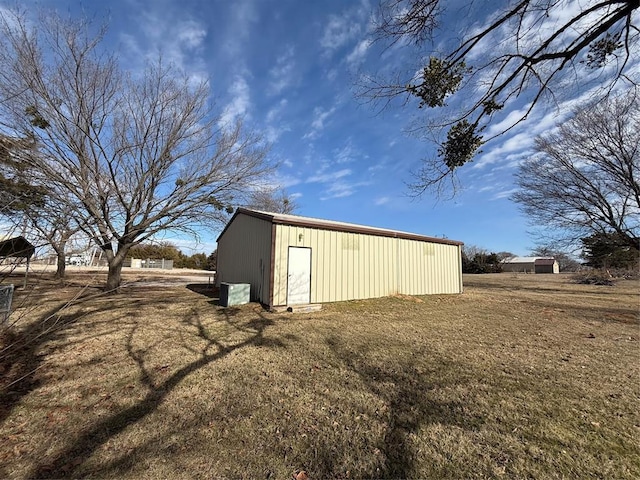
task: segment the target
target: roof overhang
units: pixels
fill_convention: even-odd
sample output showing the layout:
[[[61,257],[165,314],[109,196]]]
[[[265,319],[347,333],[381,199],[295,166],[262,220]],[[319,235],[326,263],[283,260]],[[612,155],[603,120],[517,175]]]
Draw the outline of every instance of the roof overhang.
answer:
[[[35,247],[21,235],[20,236],[0,241],[0,258],[12,257],[19,258],[31,258],[35,252]]]

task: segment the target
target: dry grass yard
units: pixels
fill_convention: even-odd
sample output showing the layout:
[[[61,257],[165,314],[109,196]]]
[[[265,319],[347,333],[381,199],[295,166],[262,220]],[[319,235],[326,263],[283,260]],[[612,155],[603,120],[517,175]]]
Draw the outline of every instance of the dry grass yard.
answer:
[[[344,478],[640,478],[640,290],[637,282],[623,281],[614,287],[577,285],[564,276],[503,274],[465,277],[465,294],[455,296],[397,297],[325,305],[321,312],[273,314],[253,303],[239,308],[219,308],[206,288],[152,285],[127,287],[121,296],[104,297],[96,287],[82,288],[89,278],[74,274],[63,288],[42,276],[32,278],[33,288],[16,293],[16,328],[4,334],[0,370],[0,478],[221,478],[288,479],[303,469],[311,479]]]

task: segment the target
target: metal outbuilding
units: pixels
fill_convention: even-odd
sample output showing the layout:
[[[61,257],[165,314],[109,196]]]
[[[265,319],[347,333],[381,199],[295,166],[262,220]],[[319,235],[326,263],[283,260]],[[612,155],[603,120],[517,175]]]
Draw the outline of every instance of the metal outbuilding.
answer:
[[[510,257],[502,261],[502,268],[503,272],[514,272],[535,273],[539,274],[544,273],[556,274],[559,273],[559,264],[553,257]]]
[[[381,297],[395,294],[426,295],[462,293],[461,242],[397,231],[305,217],[265,212],[239,208],[235,213],[218,238],[217,263],[217,283],[249,283],[251,299],[272,307]]]

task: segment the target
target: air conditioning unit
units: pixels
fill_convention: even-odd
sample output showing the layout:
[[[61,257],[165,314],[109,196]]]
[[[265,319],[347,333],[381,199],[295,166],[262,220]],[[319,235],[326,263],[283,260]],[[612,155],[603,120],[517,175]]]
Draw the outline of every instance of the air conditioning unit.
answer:
[[[219,305],[225,307],[249,303],[250,299],[250,284],[221,282],[220,287],[220,292]]]

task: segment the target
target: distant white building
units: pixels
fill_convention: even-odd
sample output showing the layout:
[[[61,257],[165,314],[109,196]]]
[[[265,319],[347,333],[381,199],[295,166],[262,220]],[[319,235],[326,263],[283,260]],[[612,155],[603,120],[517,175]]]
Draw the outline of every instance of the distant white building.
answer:
[[[502,268],[503,272],[511,272],[542,273],[559,274],[559,264],[553,257],[510,257],[502,261]]]

